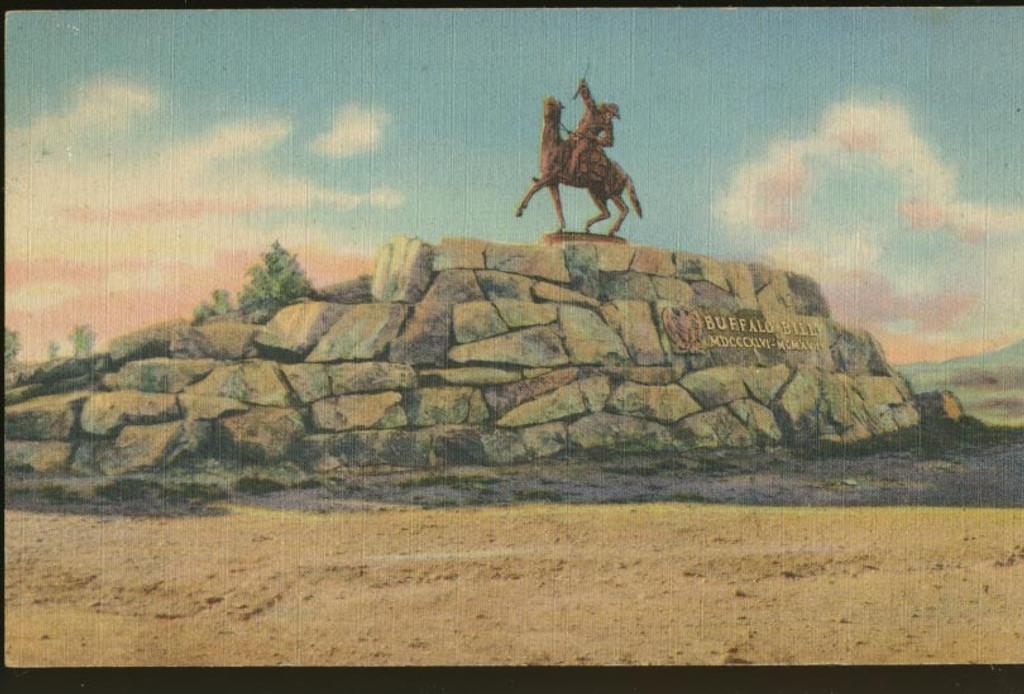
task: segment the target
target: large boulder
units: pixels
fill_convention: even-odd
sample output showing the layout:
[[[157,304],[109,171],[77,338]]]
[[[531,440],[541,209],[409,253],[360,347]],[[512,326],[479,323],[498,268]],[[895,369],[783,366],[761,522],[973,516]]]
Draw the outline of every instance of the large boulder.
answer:
[[[5,367],[5,391],[17,386],[29,384],[48,385],[75,379],[90,379],[96,382],[103,373],[111,369],[111,357],[106,352],[82,358],[59,358],[36,364]]]
[[[512,428],[541,424],[586,413],[589,409],[578,381],[549,392],[516,407],[496,421],[498,426]],[[604,380],[607,388],[607,379]]]
[[[425,301],[415,306],[400,335],[391,342],[388,353],[389,361],[398,363],[419,365],[444,366],[451,341],[451,305],[441,301]]]
[[[479,287],[489,300],[507,299],[521,301],[532,301],[532,289],[535,283],[533,279],[519,275],[500,271],[478,270],[475,275]]]
[[[927,424],[948,424],[960,422],[965,417],[965,410],[959,398],[952,392],[948,390],[931,391],[918,394],[914,396],[914,402],[920,414],[921,421]]]
[[[691,414],[701,411],[701,407],[680,385],[644,385],[627,382],[617,387],[607,402],[607,409],[616,413],[655,420],[664,423],[673,423]]]
[[[488,301],[475,301],[454,305],[453,310],[453,325],[455,338],[458,343],[473,342],[508,332],[509,327],[502,318],[494,304]]]
[[[654,322],[651,304],[645,301],[627,300],[618,300],[602,307],[602,312],[609,325],[615,329],[620,336],[634,362],[642,366],[660,365],[666,363],[667,357],[661,343],[661,339]]]
[[[255,405],[278,407],[289,407],[296,404],[296,398],[284,378],[278,365],[268,361],[251,361],[218,367],[204,379],[186,389],[190,395],[223,397]]]
[[[688,374],[680,381],[681,385],[697,400],[704,409],[712,409],[736,400],[748,397],[748,390],[743,378],[744,370],[725,366],[706,369]]]
[[[730,290],[728,278],[722,264],[711,258],[683,252],[676,252],[674,260],[675,264],[675,276],[690,282],[706,282],[726,291]]]
[[[798,368],[773,404],[773,411],[789,443],[800,443],[817,437],[819,433],[817,423],[821,386],[821,372],[814,369]]]
[[[425,467],[431,463],[431,434],[425,431],[370,430],[310,436],[300,444],[301,454],[308,461],[319,462],[328,457],[343,466],[372,466]]]
[[[256,356],[255,338],[266,329],[262,326],[238,322],[218,322],[196,326],[173,333],[171,345],[171,357],[183,359],[196,359],[209,358],[219,360],[236,360]]]
[[[542,304],[520,300],[499,298],[494,300],[493,303],[501,318],[508,327],[513,329],[554,323],[557,319],[557,307],[552,304]]]
[[[372,275],[362,275],[355,278],[337,283],[314,291],[313,298],[319,301],[325,301],[338,304],[357,304],[373,302],[372,283]]]
[[[10,406],[48,395],[54,395],[84,390],[96,390],[98,384],[96,374],[92,374],[60,381],[45,383],[37,383],[4,390],[4,404]]]
[[[484,253],[487,243],[481,240],[469,238],[444,238],[434,250],[433,265],[434,272],[453,269],[481,269],[485,268]]]
[[[398,303],[380,303],[378,304],[362,304],[346,306],[342,314],[319,340],[306,360],[312,362],[327,362],[349,360],[366,360],[377,359],[384,355],[389,344],[397,335],[407,315],[408,307]]]
[[[67,440],[71,437],[84,402],[92,395],[88,392],[79,391],[68,394],[54,395],[39,398],[4,408],[4,431],[5,439],[42,440]]]
[[[327,370],[331,386],[331,392],[335,395],[354,393],[415,388],[417,384],[417,375],[413,368],[405,364],[395,364],[384,362],[363,362],[361,363],[345,363],[328,365]]]
[[[130,424],[156,424],[181,419],[182,413],[176,396],[172,394],[158,393],[146,393],[138,391],[123,390],[93,394],[86,402],[81,413],[81,427],[84,432],[100,436],[107,436],[118,432],[124,426]]]
[[[600,302],[592,298],[568,288],[547,282],[538,281],[532,287],[532,294],[537,301],[570,304],[596,308],[600,307]]]
[[[193,420],[214,420],[226,416],[243,413],[249,411],[250,407],[244,403],[233,399],[220,396],[183,393],[178,396],[179,403],[186,419]]]
[[[454,304],[484,300],[485,296],[478,282],[476,274],[471,270],[454,269],[442,271],[437,274],[429,290],[424,296],[421,302],[426,304],[438,302],[448,304]]]
[[[462,364],[471,363],[492,363],[534,367],[547,367],[567,364],[569,360],[558,334],[553,328],[545,326],[537,326],[474,342],[455,346],[449,350],[448,355],[451,361]]]
[[[828,336],[830,343],[832,356],[837,370],[856,376],[862,374],[891,375],[891,371],[879,346],[872,336],[865,331],[843,328],[830,322],[828,322]]]
[[[181,335],[187,332],[190,326],[183,318],[146,327],[121,336],[111,340],[109,347],[110,356],[114,365],[119,365],[132,360],[171,356],[171,345]]]
[[[547,372],[511,384],[493,387],[484,389],[484,397],[492,413],[498,418],[523,403],[536,398],[541,395],[552,391],[577,379],[580,373],[579,368],[571,367]]]
[[[410,422],[413,426],[422,427],[445,424],[480,424],[489,418],[488,408],[479,390],[467,387],[441,387],[437,388],[421,388],[407,393],[407,410]]]
[[[634,453],[659,453],[677,450],[678,446],[670,430],[663,425],[643,419],[604,412],[600,412],[582,417],[568,426],[568,438],[570,450],[613,454]]]
[[[587,296],[596,297],[600,295],[600,274],[598,258],[598,248],[594,244],[578,243],[571,243],[563,246],[564,261],[570,277],[570,286],[575,290]]]
[[[760,403],[767,406],[771,404],[778,392],[790,377],[790,369],[786,365],[778,364],[768,367],[753,367],[742,370],[741,374],[743,381],[751,395]]]
[[[316,363],[301,363],[297,364],[281,364],[281,371],[290,387],[300,402],[308,404],[332,395],[331,382],[327,365]]]
[[[257,345],[272,353],[276,351],[300,357],[306,356],[320,340],[331,326],[345,311],[345,306],[326,302],[305,301],[288,306],[282,309],[267,323],[266,328],[256,338]]]
[[[435,379],[451,385],[485,386],[512,383],[522,379],[522,373],[517,370],[510,370],[488,367],[455,367],[444,369],[432,369],[424,370],[420,375],[425,379]]]
[[[381,246],[377,254],[371,284],[371,291],[374,301],[388,303],[394,302],[413,303],[420,299],[430,282],[432,271],[432,248],[420,240],[402,236],[398,236]]]
[[[258,407],[245,413],[219,419],[214,426],[214,450],[220,459],[238,463],[253,462],[277,462],[286,460],[305,433],[305,427],[299,413],[292,409],[273,407]]]
[[[67,471],[70,465],[72,453],[72,444],[61,441],[20,441],[4,440],[4,464],[5,470],[13,471],[28,468],[37,473],[58,473]]]
[[[201,450],[206,443],[211,428],[208,422],[187,421],[152,425],[130,425],[124,427],[112,445],[103,449],[95,462],[104,474],[122,474],[139,470],[170,465]]]
[[[697,448],[717,448],[721,447],[744,448],[752,446],[756,439],[751,430],[726,406],[695,414],[681,420],[676,427],[676,433],[683,446]]]
[[[746,428],[754,437],[755,443],[759,445],[776,445],[782,440],[782,434],[770,409],[753,399],[743,399],[729,403],[728,407],[730,411]]]
[[[207,375],[221,363],[212,359],[175,359],[162,357],[126,363],[118,372],[106,375],[102,381],[104,386],[111,389],[123,389],[159,393],[178,393]]]
[[[634,254],[629,269],[634,272],[652,275],[673,276],[675,272],[674,255],[672,251],[648,246],[636,246]]]
[[[605,301],[626,300],[655,301],[659,296],[655,279],[660,279],[654,276],[630,271],[619,273],[600,273],[600,298]],[[659,278],[667,281],[672,278]]]
[[[344,395],[317,401],[312,406],[312,415],[314,424],[318,430],[339,432],[357,429],[396,428],[405,426],[408,422],[405,412],[401,405],[402,395],[396,391],[370,394]]]
[[[571,280],[561,249],[551,247],[488,243],[484,252],[486,269],[503,271],[567,284]]]
[[[621,339],[604,321],[597,313],[586,308],[572,305],[561,305],[559,309],[559,323],[565,338],[569,358],[572,364],[611,364],[616,365],[629,363],[629,355]]]

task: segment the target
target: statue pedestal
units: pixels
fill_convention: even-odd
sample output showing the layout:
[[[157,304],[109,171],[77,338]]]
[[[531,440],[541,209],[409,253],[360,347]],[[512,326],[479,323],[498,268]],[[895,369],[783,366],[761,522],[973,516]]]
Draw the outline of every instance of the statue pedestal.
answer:
[[[563,232],[546,233],[542,238],[544,243],[551,246],[562,246],[569,243],[621,244],[627,244],[628,240],[615,236],[611,236],[604,234],[598,234],[579,232]]]

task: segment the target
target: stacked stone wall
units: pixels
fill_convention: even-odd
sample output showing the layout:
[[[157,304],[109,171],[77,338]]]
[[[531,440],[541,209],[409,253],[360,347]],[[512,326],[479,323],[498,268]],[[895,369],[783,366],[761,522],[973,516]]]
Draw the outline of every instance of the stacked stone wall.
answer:
[[[178,320],[115,339],[109,353],[86,360],[61,360],[5,373],[5,457],[10,464],[39,471],[112,474],[174,465],[205,457],[259,464],[289,461],[318,471],[345,465],[429,466],[441,463],[512,464],[569,455],[670,454],[701,448],[742,448],[857,441],[917,425],[918,415],[905,381],[891,369],[872,337],[834,322],[817,284],[808,278],[767,267],[648,247],[581,243],[558,247],[491,243],[473,239],[447,239],[436,245],[401,237],[382,247],[373,276],[331,287],[310,300],[283,308],[265,326],[226,321],[194,326]]]

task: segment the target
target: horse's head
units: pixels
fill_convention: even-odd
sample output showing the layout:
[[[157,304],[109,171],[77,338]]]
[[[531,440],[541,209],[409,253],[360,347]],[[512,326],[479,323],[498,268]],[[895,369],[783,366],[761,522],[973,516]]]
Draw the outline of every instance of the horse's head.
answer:
[[[558,122],[560,119],[560,115],[564,107],[562,103],[554,97],[549,96],[544,99],[543,108],[544,120]]]

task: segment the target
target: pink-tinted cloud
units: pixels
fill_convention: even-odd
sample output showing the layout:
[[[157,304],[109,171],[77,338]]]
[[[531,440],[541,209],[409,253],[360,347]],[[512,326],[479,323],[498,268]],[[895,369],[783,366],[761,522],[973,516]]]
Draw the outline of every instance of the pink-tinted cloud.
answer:
[[[833,312],[847,322],[878,327],[901,321],[913,321],[918,330],[929,332],[943,331],[953,327],[957,320],[979,305],[979,298],[968,294],[952,292],[902,294],[896,291],[888,280],[877,274],[865,273],[855,277],[823,280],[822,287],[829,299]]]
[[[248,268],[260,262],[259,252],[231,251],[217,254],[213,263],[197,267],[186,263],[147,263],[140,260],[131,260],[112,266],[99,262],[71,261],[57,264],[45,259],[8,261],[4,289],[9,297],[21,288],[61,282],[74,287],[78,293],[56,304],[47,303],[36,306],[6,306],[5,324],[20,333],[23,346],[23,358],[30,360],[44,358],[49,340],[61,343],[64,355],[68,353],[67,336],[74,324],[89,324],[98,332],[98,348],[104,348],[109,339],[147,325],[180,317],[191,317],[193,310],[217,288],[228,289],[235,298],[244,286]],[[322,286],[372,271],[372,259],[357,253],[326,253],[313,246],[298,245],[296,249],[300,262],[314,286]],[[154,274],[159,276],[159,282],[146,281]]]

